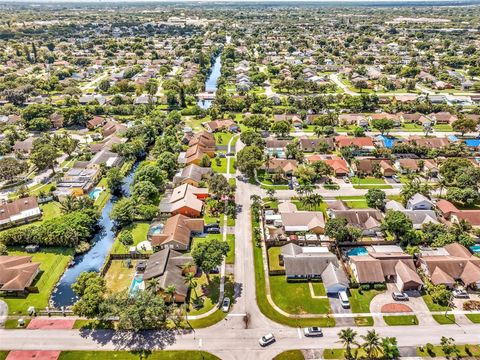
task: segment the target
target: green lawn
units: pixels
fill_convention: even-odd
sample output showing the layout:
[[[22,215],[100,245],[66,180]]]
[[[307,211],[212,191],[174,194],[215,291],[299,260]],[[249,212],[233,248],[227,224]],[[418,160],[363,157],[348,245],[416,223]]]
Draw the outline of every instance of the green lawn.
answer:
[[[323,202],[318,205],[314,207],[310,207],[310,208],[304,205],[301,200],[294,200],[290,202],[296,205],[298,210],[301,211],[320,211],[324,213],[324,215],[326,215],[326,211],[329,203]]]
[[[28,307],[33,306],[37,309],[43,309],[47,306],[52,291],[65,270],[73,254],[73,250],[60,248],[43,248],[40,252],[31,254],[21,251],[9,251],[9,255],[32,255],[32,262],[40,262],[40,272],[32,285],[38,287],[39,293],[30,293],[25,297],[16,297],[9,295],[0,295],[0,299],[6,302],[8,306],[10,315],[21,315],[26,314]]]
[[[373,317],[367,316],[357,316],[359,317],[355,317],[354,320],[356,326],[373,326],[374,324],[374,322]]]
[[[9,230],[10,229],[17,228],[15,229],[27,228],[34,225],[39,225],[45,221],[49,220],[62,214],[59,203],[54,201],[52,201],[47,203],[39,205],[39,206],[42,211],[42,217],[38,220],[25,224],[13,227],[11,227],[1,231],[0,232]]]
[[[414,325],[418,325],[418,320],[416,316],[414,315],[400,315],[398,316],[384,316],[383,318],[387,325],[392,326],[399,326]]]
[[[413,123],[404,123],[401,128],[401,131],[412,132],[423,132],[424,130],[423,126]]]
[[[7,319],[5,323],[5,329],[22,329],[26,328],[31,320],[30,318],[24,318],[25,325],[22,327],[18,327],[18,319],[16,318],[14,319]]]
[[[131,231],[133,236],[134,244],[130,246],[135,246],[142,242],[147,240],[147,237],[150,226],[150,222],[137,222],[124,228],[124,230]],[[115,240],[113,247],[112,245],[111,253],[121,254],[125,254],[129,253],[128,249],[118,241],[118,236]]]
[[[293,314],[329,314],[331,311],[328,299],[313,299],[310,294],[308,282],[287,282],[285,276],[279,275],[281,276],[270,276],[270,285],[272,298],[275,304],[288,313]]]
[[[467,314],[465,315],[471,322],[476,323],[480,323],[480,314]]]
[[[354,188],[357,189],[368,189],[372,188],[383,189],[388,189],[392,188],[391,185],[386,184],[383,178],[366,177],[364,178],[353,177],[352,179],[351,177],[351,184],[352,182]]]
[[[432,315],[433,317],[437,322],[438,323],[442,325],[446,325],[455,324],[455,316],[451,314],[447,314],[446,317],[443,313],[442,315]]]
[[[323,358],[326,359],[345,359],[345,349],[337,348],[339,349],[325,349],[323,353]],[[366,354],[364,350],[360,348],[361,349],[358,349],[354,347],[352,347],[352,354],[356,354],[354,353],[357,352],[357,359],[366,359]],[[382,355],[383,354],[379,354],[377,359],[381,359]]]
[[[270,247],[268,250],[268,254],[269,264],[270,270],[284,270],[284,267],[279,264],[279,256],[281,252],[281,248],[279,247]]]
[[[281,353],[274,357],[273,360],[304,360],[305,358],[303,354],[300,350],[290,350]]]
[[[194,290],[191,291],[190,296],[189,315],[197,315],[202,314],[207,312],[211,309],[218,303],[219,297],[219,293],[220,277],[217,275],[210,275],[210,283],[207,282],[206,274],[202,274],[201,276],[195,279],[197,285]],[[195,308],[193,304],[198,297],[202,302],[201,307]]]
[[[107,184],[107,180],[104,176],[99,182],[96,187],[100,187],[104,188],[104,191],[102,191],[94,202],[98,209],[103,209],[111,195]]]
[[[228,144],[230,140],[233,136],[235,134],[228,132],[217,132],[213,135],[215,136],[216,144],[217,146],[221,146],[228,145]]]
[[[427,306],[430,311],[445,311],[451,308],[444,306],[437,304],[433,302],[430,295],[422,295],[423,299]]]
[[[112,260],[109,268],[105,275],[106,284],[107,288],[114,292],[118,292],[123,291],[129,289],[135,274],[135,261],[132,262],[133,267],[128,268],[123,260]]]
[[[373,290],[363,291],[359,289],[350,289],[350,293],[351,295],[349,299],[352,312],[355,313],[370,313],[370,303],[375,296],[384,292],[384,291]]]
[[[321,282],[311,282],[312,285],[314,293],[317,296],[326,296],[326,290],[324,284]]]
[[[7,358],[9,351],[0,351],[0,360],[3,360]]]
[[[227,234],[227,241],[229,245],[229,251],[226,257],[226,263],[229,264],[234,264],[235,262],[235,235],[233,234]]]
[[[366,200],[364,198],[363,200],[353,201],[345,201],[346,204],[351,208],[369,208],[369,207]]]
[[[226,174],[227,172],[227,159],[225,158],[216,157],[216,158],[211,159],[211,167],[214,172],[219,173]]]
[[[255,284],[257,304],[264,315],[276,322],[292,327],[305,327],[312,326],[331,327],[335,326],[335,319],[327,316],[320,316],[316,318],[294,318],[286,317],[280,314],[271,306],[266,297],[265,277],[264,276],[262,252],[261,248],[254,245],[253,243],[253,250],[255,270]],[[252,229],[259,225],[253,218]],[[253,235],[252,240],[253,242]]]
[[[142,359],[155,360],[181,360],[185,359],[194,360],[214,360],[219,358],[207,352],[201,351],[171,350],[163,350],[161,351],[63,351],[60,355],[59,360],[98,360],[102,359],[130,360]]]
[[[459,357],[475,357],[480,356],[480,345],[457,345],[459,352]],[[417,356],[424,357],[439,357],[446,356],[442,350],[441,346],[433,346],[432,352],[430,354],[425,347],[420,347],[416,349]],[[469,353],[466,352],[468,348]]]

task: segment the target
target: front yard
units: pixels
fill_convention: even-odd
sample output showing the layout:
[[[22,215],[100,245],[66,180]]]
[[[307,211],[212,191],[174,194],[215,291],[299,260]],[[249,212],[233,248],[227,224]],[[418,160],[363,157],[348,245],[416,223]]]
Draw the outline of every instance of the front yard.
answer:
[[[27,255],[32,256],[32,262],[40,262],[40,273],[34,281],[32,285],[38,288],[39,293],[30,293],[25,297],[18,297],[6,295],[0,295],[0,299],[6,302],[8,306],[10,315],[26,315],[28,307],[33,306],[37,309],[44,309],[48,305],[51,294],[55,286],[65,270],[72,257],[73,253],[72,249],[56,248],[43,248],[40,252],[32,254],[27,253],[23,251],[9,251],[9,255]]]
[[[351,177],[351,182],[354,188],[357,189],[369,189],[373,188],[380,189],[388,189],[392,188],[392,186],[387,184],[383,178],[368,177],[362,178],[357,177],[353,177],[352,179]]]
[[[400,315],[398,316],[384,316],[383,318],[386,324],[390,326],[401,326],[414,325],[418,325],[418,320],[416,316],[414,315]]]

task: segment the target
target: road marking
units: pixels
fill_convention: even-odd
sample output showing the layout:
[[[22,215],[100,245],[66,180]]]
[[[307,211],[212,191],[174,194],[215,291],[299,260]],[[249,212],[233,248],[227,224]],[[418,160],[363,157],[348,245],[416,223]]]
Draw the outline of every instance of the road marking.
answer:
[[[302,339],[302,336],[300,328],[297,328],[297,332],[298,332],[299,339]]]
[[[201,349],[202,345],[202,340],[200,337],[199,342],[199,346]]]
[[[247,315],[245,314],[237,314],[231,313],[233,314],[229,314],[226,316],[237,317],[242,317]]]

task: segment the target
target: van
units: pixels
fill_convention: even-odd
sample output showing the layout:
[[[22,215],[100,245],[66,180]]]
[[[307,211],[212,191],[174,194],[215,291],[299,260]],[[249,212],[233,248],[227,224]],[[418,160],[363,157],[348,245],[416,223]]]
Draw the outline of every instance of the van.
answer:
[[[349,308],[350,306],[348,296],[346,291],[344,290],[338,292],[338,296],[341,303],[341,306],[344,308]]]

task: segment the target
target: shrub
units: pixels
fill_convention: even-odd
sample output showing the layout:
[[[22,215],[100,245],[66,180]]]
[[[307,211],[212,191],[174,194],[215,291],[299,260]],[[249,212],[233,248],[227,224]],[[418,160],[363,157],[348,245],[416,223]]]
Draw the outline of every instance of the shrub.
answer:
[[[366,291],[370,290],[370,284],[362,284],[361,283],[360,288],[362,291]]]
[[[435,355],[434,348],[433,344],[429,343],[427,343],[425,347],[427,352],[430,356],[434,356]]]
[[[386,284],[380,283],[376,284],[374,284],[374,289],[379,291],[386,290]]]
[[[463,310],[469,311],[472,310],[480,310],[480,301],[476,300],[468,300],[463,303]]]

